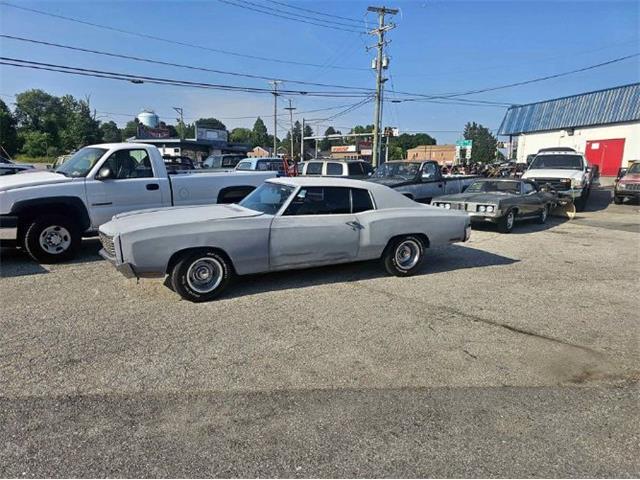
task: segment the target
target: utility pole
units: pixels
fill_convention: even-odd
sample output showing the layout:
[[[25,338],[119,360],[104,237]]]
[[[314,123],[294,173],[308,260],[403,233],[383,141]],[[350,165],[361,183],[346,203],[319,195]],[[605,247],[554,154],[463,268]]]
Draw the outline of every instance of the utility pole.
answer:
[[[180,139],[183,140],[184,138],[184,126],[183,108],[181,107],[173,107],[174,110],[178,113],[180,117],[179,122],[180,120]],[[197,133],[196,131],[196,135],[197,137]]]
[[[282,83],[281,81],[275,80],[270,82],[269,83],[273,86],[274,104],[274,122],[273,126],[274,130],[273,139],[273,157],[277,156],[277,101],[278,95],[277,91],[278,89],[278,85]]]
[[[304,160],[304,146],[305,124],[305,120],[306,119],[302,118],[301,135],[301,142],[300,157],[300,161],[303,162]]]
[[[370,6],[367,10],[378,14],[378,28],[371,30],[369,34],[377,36],[377,55],[375,63],[376,75],[375,113],[374,122],[372,158],[372,166],[375,168],[379,163],[381,151],[381,141],[380,136],[382,112],[382,95],[383,85],[386,80],[382,75],[383,68],[388,68],[388,60],[384,55],[384,48],[386,44],[384,39],[385,33],[395,27],[394,23],[385,24],[385,14],[394,15],[398,13],[398,9]]]
[[[285,107],[285,110],[288,110],[290,115],[290,141],[291,139],[290,153],[291,161],[293,161],[294,151],[294,145],[293,126],[294,128],[293,121],[293,110],[297,109],[294,107],[292,107],[292,102],[290,98],[289,101],[289,107]]]

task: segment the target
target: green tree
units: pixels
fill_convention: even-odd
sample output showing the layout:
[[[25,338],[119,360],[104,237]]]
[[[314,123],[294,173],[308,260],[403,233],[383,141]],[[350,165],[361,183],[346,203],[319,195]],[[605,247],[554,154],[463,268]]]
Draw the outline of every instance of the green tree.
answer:
[[[66,123],[65,112],[61,100],[41,90],[36,89],[26,91],[17,95],[16,100],[15,117],[18,123],[19,128],[29,131],[35,131],[47,133],[52,137],[57,140],[58,132]]]
[[[11,156],[17,152],[18,146],[18,142],[16,126],[16,119],[10,110],[4,102],[0,99],[0,145],[7,154]],[[1,151],[0,154],[4,154]]]
[[[196,124],[201,128],[217,129],[226,130],[226,126],[219,120],[211,117],[212,118],[201,118],[196,121]]]
[[[138,125],[139,121],[136,119],[127,122],[124,128],[121,132],[121,138],[124,140],[136,136],[138,131]]]
[[[61,100],[65,115],[66,121],[59,132],[60,141],[58,145],[63,151],[67,151],[76,150],[87,145],[99,142],[101,138],[101,132],[99,126],[99,122],[92,117],[88,100],[77,100],[70,95],[65,95]]]
[[[389,159],[392,160],[400,160],[405,158],[405,156],[406,156],[401,147],[394,145],[390,144],[389,147]]]
[[[491,133],[489,129],[475,122],[469,122],[465,125],[464,134],[464,139],[473,141],[472,148],[472,153],[471,157],[473,161],[483,163],[489,163],[494,161],[496,157],[497,145],[497,140]]]
[[[22,152],[31,157],[40,157],[47,156],[48,152],[55,156],[55,145],[51,145],[52,137],[49,133],[44,132],[24,130],[19,133],[22,138],[23,144]]]
[[[100,125],[100,129],[102,141],[109,143],[118,142],[122,141],[122,135],[120,130],[117,125],[114,121],[109,121]]]
[[[246,144],[251,144],[253,147],[253,137],[254,139],[253,131],[247,128],[234,128],[229,135],[229,141],[234,142]]]
[[[331,141],[328,137],[329,135],[333,135],[337,133],[334,127],[330,126],[325,130],[324,135],[326,137],[322,139],[319,143],[319,149],[322,151],[327,151],[331,149],[331,145],[332,145]]]
[[[272,146],[272,136],[271,139],[271,143],[269,143],[269,137],[266,125],[265,125],[263,120],[259,116],[255,122],[253,127],[252,134],[252,146],[260,146],[266,149],[268,146]]]
[[[313,136],[314,132],[310,125],[306,124],[305,123],[304,131],[303,133],[304,137],[308,137]],[[305,140],[304,143],[304,150],[312,149],[314,146],[314,140]]]

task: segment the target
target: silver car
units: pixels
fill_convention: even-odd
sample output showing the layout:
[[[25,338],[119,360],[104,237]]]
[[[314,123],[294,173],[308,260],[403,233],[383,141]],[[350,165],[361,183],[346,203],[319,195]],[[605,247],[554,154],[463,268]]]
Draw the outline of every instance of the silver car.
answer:
[[[183,207],[142,211],[118,215],[99,228],[103,248],[100,254],[128,277],[169,276],[173,289],[185,299],[196,302],[211,300],[219,295],[234,276],[381,258],[388,273],[398,276],[408,276],[417,272],[423,259],[425,249],[468,240],[470,233],[470,220],[466,214],[420,204],[385,186],[356,180],[333,178],[288,178],[269,179],[238,204]]]

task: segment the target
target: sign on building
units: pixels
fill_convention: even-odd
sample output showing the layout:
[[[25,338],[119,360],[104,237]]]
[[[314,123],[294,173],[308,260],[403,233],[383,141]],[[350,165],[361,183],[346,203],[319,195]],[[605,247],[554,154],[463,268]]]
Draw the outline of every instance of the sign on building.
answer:
[[[213,129],[198,127],[196,130],[196,140],[217,141],[227,141],[227,130]]]
[[[340,146],[332,146],[331,148],[331,152],[334,153],[341,153],[356,152],[356,145],[344,145]]]

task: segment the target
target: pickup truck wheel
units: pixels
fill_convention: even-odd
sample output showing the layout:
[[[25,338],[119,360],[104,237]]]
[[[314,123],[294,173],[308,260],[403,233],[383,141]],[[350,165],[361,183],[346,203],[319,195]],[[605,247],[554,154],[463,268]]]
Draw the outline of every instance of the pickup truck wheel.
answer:
[[[547,220],[550,208],[550,206],[548,205],[544,205],[543,208],[540,213],[538,219],[538,223],[541,224],[545,224]]]
[[[38,217],[27,226],[24,238],[24,245],[27,251],[32,258],[40,263],[49,264],[62,262],[74,258],[81,243],[81,233],[79,228],[75,223],[64,216],[60,215],[42,215],[44,216]]]
[[[623,203],[623,197],[618,196],[614,196],[614,204],[619,205]]]
[[[574,201],[574,204],[577,212],[581,212],[584,211],[585,207],[586,207],[587,199],[585,195],[584,194]]]
[[[515,214],[514,210],[510,210],[501,218],[500,218],[497,224],[499,232],[504,233],[510,233],[512,230],[515,223]]]
[[[390,274],[396,276],[411,276],[419,269],[424,258],[424,245],[421,239],[413,235],[409,235],[397,239],[390,243],[385,250],[382,258],[385,269]]]
[[[193,302],[203,302],[213,300],[226,288],[233,275],[233,268],[229,260],[215,250],[188,253],[178,260],[170,274],[173,289],[184,299]]]

